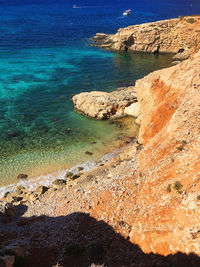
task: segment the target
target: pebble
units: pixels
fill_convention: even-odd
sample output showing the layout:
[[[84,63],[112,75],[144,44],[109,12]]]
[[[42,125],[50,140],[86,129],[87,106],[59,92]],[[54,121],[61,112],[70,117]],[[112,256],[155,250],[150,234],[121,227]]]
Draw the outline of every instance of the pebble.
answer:
[[[27,179],[28,177],[28,175],[26,174],[19,174],[17,177],[17,179]]]
[[[88,155],[93,155],[93,153],[89,151],[86,151],[85,154]]]

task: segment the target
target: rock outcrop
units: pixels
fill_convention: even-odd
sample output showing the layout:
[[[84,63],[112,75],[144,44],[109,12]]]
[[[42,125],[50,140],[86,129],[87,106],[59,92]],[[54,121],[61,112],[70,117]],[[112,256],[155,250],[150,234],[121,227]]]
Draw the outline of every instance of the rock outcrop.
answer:
[[[102,203],[100,209],[98,204],[93,206],[91,214],[97,218],[105,220],[114,225],[119,218],[126,222],[129,232],[127,234],[133,244],[139,245],[143,252],[148,253],[152,252],[158,254],[165,255],[174,254],[179,251],[183,253],[194,253],[200,256],[200,139],[200,56],[200,51],[176,66],[153,72],[142,79],[136,82],[135,88],[138,98],[138,102],[141,108],[141,125],[138,140],[140,144],[137,148],[139,152],[137,163],[137,172],[131,177],[119,182],[118,188],[123,188],[123,199],[117,200],[118,193],[111,193],[111,189],[98,196],[98,202]],[[123,235],[125,231],[122,226],[117,225],[117,230]],[[130,112],[137,113],[137,109]],[[131,109],[131,104],[127,109]],[[112,217],[112,223],[109,221]],[[123,206],[123,210],[119,207]]]
[[[104,92],[100,91],[86,92],[81,93],[72,97],[72,100],[74,104],[75,111],[76,111],[86,116],[93,118],[102,120],[103,119],[116,119],[127,115],[129,115],[125,113],[125,109],[132,104],[137,102],[137,96],[134,90],[134,87],[124,87],[112,92]]]
[[[98,33],[93,37],[94,45],[114,50],[121,51],[127,51],[146,52],[153,53],[157,52],[164,53],[179,53],[176,60],[180,60],[188,58],[191,53],[195,52],[199,48],[200,40],[200,16],[186,16],[184,17],[180,17],[176,19],[172,19],[138,25],[130,26],[126,28],[120,28],[116,34],[108,34]]]
[[[142,112],[141,119],[141,126],[139,136],[139,141],[144,147],[139,155],[137,166],[138,166],[137,173],[138,193],[137,204],[140,210],[133,222],[130,236],[130,240],[134,243],[139,244],[143,251],[157,253],[165,255],[179,251],[186,253],[193,252],[200,254],[200,141],[200,51],[187,60],[175,66],[152,73],[140,80],[136,81],[136,90],[141,108]]]

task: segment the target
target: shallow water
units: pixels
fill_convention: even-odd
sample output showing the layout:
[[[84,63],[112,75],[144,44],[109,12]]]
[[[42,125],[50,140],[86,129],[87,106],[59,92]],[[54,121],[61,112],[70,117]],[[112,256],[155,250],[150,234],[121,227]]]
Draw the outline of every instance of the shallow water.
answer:
[[[83,152],[96,149],[95,156],[98,158],[104,151],[104,143],[109,143],[115,140],[123,134],[123,130],[108,122],[95,121],[84,117],[74,112],[70,97],[73,93],[78,93],[82,91],[101,90],[111,90],[121,86],[132,85],[135,79],[139,78],[150,71],[161,67],[170,65],[171,60],[171,56],[163,55],[160,56],[154,55],[126,54],[112,53],[87,46],[84,50],[63,48],[55,49],[49,49],[43,48],[36,50],[33,54],[26,50],[19,51],[16,55],[11,57],[7,62],[1,61],[2,70],[4,67],[4,75],[0,78],[1,98],[0,112],[2,116],[0,126],[0,144],[1,150],[0,163],[0,184],[14,182],[19,173],[26,173],[31,177],[51,172],[58,168],[82,162],[88,159]],[[54,60],[50,65],[49,56],[50,53],[54,54]],[[97,145],[91,145],[92,142],[97,142]],[[108,70],[104,73],[103,68]]]
[[[70,97],[74,94],[84,91],[100,90],[109,91],[122,86],[133,85],[135,80],[154,70],[171,65],[171,55],[128,54],[111,52],[90,46],[90,37],[97,32],[115,32],[118,28],[134,24],[162,19],[179,15],[195,13],[200,6],[195,0],[192,7],[185,4],[179,5],[171,0],[161,3],[154,1],[158,5],[153,5],[146,1],[133,1],[106,2],[102,1],[78,1],[77,5],[83,8],[73,9],[74,1],[45,1],[41,4],[37,1],[12,1],[0,2],[0,74],[0,185],[16,182],[16,178],[19,173],[27,173],[30,178],[67,168],[89,160],[96,160],[113,148],[110,144],[127,135],[127,130],[105,121],[95,121],[74,113]],[[125,8],[134,8],[134,15],[125,18],[121,15]],[[92,156],[85,155],[86,150],[94,152]]]

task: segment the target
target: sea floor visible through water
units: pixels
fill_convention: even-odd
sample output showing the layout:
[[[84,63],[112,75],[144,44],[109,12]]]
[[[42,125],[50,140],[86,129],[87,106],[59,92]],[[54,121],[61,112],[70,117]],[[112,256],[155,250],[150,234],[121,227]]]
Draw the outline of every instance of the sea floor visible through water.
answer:
[[[75,174],[84,173],[110,162],[118,157],[127,147],[136,142],[139,126],[135,124],[133,118],[124,118],[117,121],[108,122],[115,127],[115,132],[102,140],[93,141],[95,139],[88,139],[84,144],[82,141],[77,149],[77,144],[72,144],[73,147],[67,146],[61,151],[47,151],[43,153],[38,152],[34,153],[23,153],[14,157],[10,163],[11,172],[13,171],[12,167],[14,164],[21,169],[20,161],[24,162],[24,167],[27,171],[27,173],[32,174],[28,179],[10,180],[8,184],[5,182],[0,189],[0,198],[7,192],[14,192],[17,186],[23,186],[31,192],[41,185],[50,186],[53,181],[57,179],[67,179],[65,175],[69,172]],[[33,166],[33,158],[37,164]],[[81,166],[81,172],[79,169]],[[13,184],[10,183],[12,180]]]
[[[118,127],[119,123],[111,123],[107,121],[95,121],[75,113],[70,98],[74,93],[96,90],[110,91],[122,86],[133,85],[136,79],[153,70],[170,65],[172,55],[155,55],[133,54],[115,53],[92,47],[88,44],[75,51],[69,48],[51,49],[41,49],[37,51],[21,51],[14,55],[5,58],[9,61],[1,61],[0,66],[2,73],[0,80],[0,88],[1,92],[0,101],[0,145],[1,149],[0,160],[0,186],[16,182],[18,174],[25,173],[31,178],[46,174],[91,160],[97,160],[110,150],[115,141],[127,135],[127,129]],[[54,61],[50,65],[49,58],[50,50],[53,55]],[[86,150],[92,152],[92,156],[85,155]],[[70,59],[75,66],[69,65]]]
[[[136,79],[153,70],[170,65],[172,55],[148,55],[115,53],[88,46],[76,51],[64,48],[56,49],[41,49],[31,54],[31,50],[7,57],[8,61],[1,61],[0,66],[2,73],[0,80],[0,88],[1,92],[0,101],[0,145],[1,149],[0,160],[0,186],[17,182],[17,176],[21,173],[27,174],[29,178],[32,178],[62,170],[90,160],[95,161],[114,148],[115,142],[127,136],[127,129],[117,123],[111,123],[107,121],[95,121],[75,113],[70,98],[76,92],[97,90],[110,91],[122,86],[133,85]],[[54,57],[53,64],[48,63],[50,50]],[[75,68],[69,64],[70,60],[78,62]],[[94,155],[85,155],[86,151],[92,152]]]
[[[0,186],[6,185],[17,182],[17,176],[21,173],[27,174],[30,179],[56,172],[90,161],[94,162],[99,160],[103,155],[117,148],[126,136],[135,136],[137,131],[133,133],[123,124],[128,122],[114,123],[107,121],[95,121],[75,113],[70,99],[72,95],[85,91],[99,90],[106,91],[111,91],[123,86],[134,85],[136,80],[153,71],[171,65],[172,55],[161,55],[117,53],[90,46],[91,42],[90,38],[98,32],[113,33],[120,27],[173,17],[180,15],[194,13],[196,6],[181,5],[181,10],[176,11],[174,1],[167,0],[163,3],[157,1],[159,5],[151,6],[146,0],[138,1],[126,1],[126,5],[120,1],[94,2],[89,0],[76,3],[80,8],[73,9],[74,1],[53,0],[37,1],[15,1],[0,2],[0,70],[1,74],[0,79]],[[134,13],[126,18],[122,16],[123,11],[128,8],[134,9]],[[86,151],[93,152],[92,156],[85,154]]]
[[[74,129],[67,129],[65,133],[60,128],[59,133],[49,137],[46,132],[46,139],[55,137],[51,144],[47,142],[46,147],[41,145],[36,148],[25,150],[20,153],[14,153],[8,157],[1,158],[0,170],[3,178],[0,184],[2,186],[18,182],[17,176],[21,173],[28,175],[29,179],[40,177],[43,179],[54,176],[58,178],[63,178],[68,169],[79,165],[84,166],[84,171],[88,170],[94,166],[94,164],[96,167],[101,160],[103,156],[110,153],[110,157],[112,158],[111,154],[115,155],[115,152],[124,144],[126,140],[129,140],[137,136],[139,127],[134,122],[133,118],[122,119],[114,122],[106,122],[95,121],[82,117],[83,122],[88,120],[87,125],[88,129],[84,132],[82,128],[77,128],[77,132],[73,133]],[[29,136],[27,147],[31,141]],[[37,140],[38,143],[40,139],[38,135]],[[41,144],[43,140],[41,136]],[[16,142],[21,141],[16,139]]]

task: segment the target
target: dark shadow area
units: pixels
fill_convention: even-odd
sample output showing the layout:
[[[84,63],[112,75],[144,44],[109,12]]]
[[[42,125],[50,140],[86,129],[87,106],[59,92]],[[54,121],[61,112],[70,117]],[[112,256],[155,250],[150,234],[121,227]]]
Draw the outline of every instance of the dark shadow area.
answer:
[[[19,218],[20,220],[20,216],[21,216],[27,211],[28,207],[26,205],[20,204],[18,206],[17,204],[16,211],[17,215]]]
[[[14,204],[2,202],[0,200],[0,222],[7,223],[8,223],[12,222],[14,218],[19,219],[20,221],[21,216],[27,211],[28,207],[26,205],[20,204],[16,206],[12,205]],[[18,199],[21,200],[23,199],[19,197]]]
[[[152,267],[156,266],[169,267],[195,267],[200,266],[200,258],[194,254],[187,255],[180,252],[174,255],[164,256],[151,253],[146,255],[138,246],[132,243],[114,231],[114,229],[102,220],[99,221],[85,213],[76,212],[69,215],[56,217],[40,216],[36,216],[28,218],[19,217],[10,225],[0,223],[0,232],[1,250],[3,249],[2,244],[6,247],[16,244],[22,247],[24,251],[28,256],[17,256],[15,266],[26,267],[41,267],[62,266],[66,267],[111,266],[116,267],[129,266]],[[126,229],[126,223],[121,220],[120,225]],[[19,212],[23,213],[20,207]],[[10,237],[8,232],[13,234]]]

